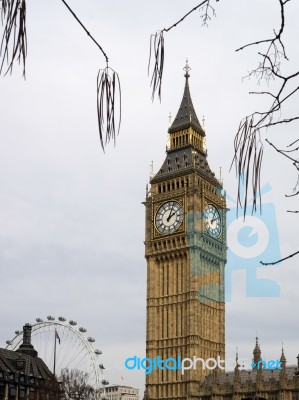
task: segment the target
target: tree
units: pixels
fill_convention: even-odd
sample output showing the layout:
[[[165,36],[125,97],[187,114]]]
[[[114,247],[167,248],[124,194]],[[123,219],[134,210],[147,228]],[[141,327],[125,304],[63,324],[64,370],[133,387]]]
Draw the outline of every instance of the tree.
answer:
[[[62,370],[58,380],[60,381],[62,392],[63,394],[61,398],[65,400],[78,399],[90,400],[94,398],[94,388],[90,385],[88,383],[89,374],[79,370],[75,369],[70,370],[67,368],[62,369]]]
[[[111,141],[115,142],[116,136],[119,132],[121,119],[121,90],[119,77],[116,71],[109,67],[109,60],[106,53],[69,6],[65,0],[61,0],[68,10],[98,48],[104,57],[106,64],[105,68],[100,68],[97,75],[97,110],[99,135],[102,148]],[[4,71],[5,61],[8,66],[4,74],[11,73],[15,62],[22,63],[23,67],[23,75],[25,79],[27,50],[26,13],[26,0],[0,0],[1,21],[4,28],[0,48],[0,76]]]
[[[42,380],[40,381],[35,389],[35,399],[45,399],[49,398],[51,400],[61,400],[62,398],[63,392],[60,384],[57,380],[55,376],[53,375],[50,379],[46,380]]]
[[[267,137],[269,128],[285,124],[289,124],[299,119],[299,116],[285,114],[285,108],[299,90],[299,71],[295,70],[290,73],[285,73],[286,66],[289,62],[285,41],[285,35],[286,22],[285,18],[287,5],[292,0],[272,0],[276,5],[280,20],[279,26],[273,29],[273,35],[244,45],[235,50],[238,52],[253,47],[257,48],[258,63],[254,69],[250,70],[247,76],[256,78],[258,84],[262,81],[269,83],[274,80],[278,83],[277,88],[273,90],[251,92],[251,94],[266,96],[269,100],[266,110],[258,110],[243,117],[239,123],[234,142],[234,158],[232,163],[235,167],[239,189],[237,199],[238,207],[242,209],[245,217],[249,197],[253,197],[253,207],[254,211],[261,207],[260,182],[264,152],[273,150],[288,160],[297,173],[297,178],[291,191],[286,197],[299,196],[299,162],[298,157],[299,145],[299,139],[291,140],[285,135],[285,147],[281,149]],[[102,48],[91,35],[76,15],[70,8],[65,0],[61,0],[88,35],[101,51],[106,61],[106,67],[99,70],[97,81],[98,101],[97,99],[99,133],[102,147],[114,140],[119,131],[121,111],[120,102],[120,85],[118,75],[108,67],[108,57]],[[4,30],[0,48],[0,74],[2,70],[6,59],[8,66],[7,72],[11,73],[15,60],[23,64],[23,72],[25,76],[25,61],[27,53],[26,18],[26,0],[0,0],[1,13]],[[152,97],[153,101],[157,92],[161,101],[165,46],[165,35],[178,26],[195,11],[199,11],[203,27],[207,26],[211,19],[216,16],[217,4],[218,0],[203,0],[169,27],[161,29],[151,36],[151,40],[148,71],[151,76]],[[241,198],[240,189],[245,185],[245,197]],[[297,250],[277,263],[299,253]],[[119,105],[119,124],[116,123],[118,103]],[[288,212],[297,214],[299,210],[288,210]],[[119,103],[115,100],[119,96]]]

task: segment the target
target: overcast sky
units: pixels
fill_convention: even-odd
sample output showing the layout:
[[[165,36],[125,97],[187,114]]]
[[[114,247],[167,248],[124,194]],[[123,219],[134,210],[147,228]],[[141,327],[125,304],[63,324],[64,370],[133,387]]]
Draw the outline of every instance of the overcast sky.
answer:
[[[143,391],[143,374],[120,369],[125,359],[132,355],[145,356],[145,321],[146,263],[144,257],[144,197],[152,160],[156,173],[164,160],[169,113],[175,116],[182,98],[184,83],[183,70],[185,59],[189,57],[191,94],[199,120],[204,114],[210,165],[218,177],[221,165],[225,188],[233,199],[236,194],[236,179],[229,169],[233,154],[233,139],[241,118],[253,111],[268,106],[265,98],[249,96],[248,91],[257,90],[255,79],[241,81],[249,70],[258,64],[257,49],[236,53],[235,49],[246,43],[270,37],[279,20],[279,9],[277,0],[229,0],[215,3],[217,17],[212,19],[208,28],[201,26],[200,12],[196,12],[174,30],[165,35],[165,66],[161,101],[152,102],[147,69],[150,34],[173,23],[198,2],[176,0],[122,1],[70,0],[69,4],[108,53],[111,67],[120,74],[123,100],[123,119],[116,149],[111,144],[103,155],[97,131],[96,100],[96,71],[106,65],[102,55],[59,0],[27,0],[28,53],[26,81],[22,80],[21,69],[16,66],[12,76],[1,77],[0,104],[0,302],[1,306],[0,347],[26,322],[34,323],[36,317],[63,315],[85,326],[103,352],[102,362],[109,366],[106,376],[111,383],[122,383],[137,386]],[[233,357],[237,345],[241,356],[251,358],[256,332],[260,338],[263,356],[267,359],[279,357],[282,340],[288,362],[295,363],[299,348],[298,338],[299,322],[295,309],[299,300],[298,257],[278,266],[258,268],[257,277],[274,280],[280,287],[280,297],[246,297],[245,270],[232,271],[232,300],[226,304],[226,347],[228,356]],[[284,193],[291,193],[296,181],[296,175],[287,161],[282,159],[266,145],[261,185],[269,183],[273,189],[264,196],[264,202],[275,206],[281,254],[286,255],[298,249],[297,215],[286,214],[286,210],[296,208],[297,199],[287,200]],[[298,50],[298,3],[294,0],[287,4],[286,40],[290,71],[296,71],[299,63]],[[268,131],[267,136],[282,146],[298,136],[298,123]],[[298,95],[283,111],[288,118],[298,111]]]

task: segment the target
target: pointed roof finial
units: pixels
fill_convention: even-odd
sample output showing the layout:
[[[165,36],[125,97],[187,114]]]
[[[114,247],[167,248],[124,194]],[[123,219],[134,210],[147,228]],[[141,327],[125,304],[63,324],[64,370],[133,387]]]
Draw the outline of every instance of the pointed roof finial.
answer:
[[[191,69],[191,68],[188,63],[188,59],[186,59],[186,64],[184,68],[182,69],[185,71],[185,75],[184,75],[186,78],[187,80],[190,76],[189,72]]]
[[[151,161],[150,166],[150,177],[152,177],[154,175],[153,171],[154,165],[153,161]]]
[[[238,347],[236,347],[236,359],[235,357],[236,364],[235,369],[239,369],[240,365],[238,363]]]
[[[238,361],[238,349],[236,346],[236,357],[235,361],[234,376],[234,380],[236,384],[239,380],[239,371],[240,365]]]
[[[256,335],[256,343],[253,352],[253,356],[254,356],[252,365],[253,369],[256,369],[259,361],[261,360],[261,351],[258,340],[258,338]]]
[[[188,63],[188,58],[186,64],[184,68],[186,78],[184,91],[183,96],[180,107],[176,116],[171,126],[168,131],[170,133],[178,132],[184,129],[192,128],[203,137],[206,135],[199,121],[194,108],[191,98],[188,79],[190,75],[189,72],[191,69]]]
[[[285,362],[286,360],[284,353],[283,342],[282,343],[282,350],[281,354],[280,361]]]

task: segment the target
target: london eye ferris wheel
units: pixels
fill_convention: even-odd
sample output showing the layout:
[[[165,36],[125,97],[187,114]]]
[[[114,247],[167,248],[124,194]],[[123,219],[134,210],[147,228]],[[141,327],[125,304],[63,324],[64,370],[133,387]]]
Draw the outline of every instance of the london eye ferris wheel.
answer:
[[[32,329],[31,334],[32,344],[37,352],[39,357],[43,360],[51,371],[59,377],[64,367],[70,370],[77,369],[88,374],[88,384],[94,388],[95,400],[105,400],[105,386],[110,383],[104,377],[104,367],[100,359],[101,351],[95,347],[95,339],[87,335],[87,329],[77,326],[77,322],[73,320],[66,321],[66,318],[62,317],[56,318],[52,316],[48,316],[46,320],[37,317],[35,324],[31,324]],[[17,350],[22,343],[23,339],[23,331],[15,331],[15,335],[13,339],[6,341],[6,348],[10,350]]]

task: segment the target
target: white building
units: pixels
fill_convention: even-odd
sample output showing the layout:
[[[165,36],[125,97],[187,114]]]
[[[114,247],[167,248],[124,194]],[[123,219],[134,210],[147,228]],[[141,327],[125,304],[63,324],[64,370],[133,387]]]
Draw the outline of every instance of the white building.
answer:
[[[139,400],[139,390],[129,386],[116,385],[112,385],[110,386],[106,386],[105,390],[106,392],[106,396],[105,396],[107,400]]]

